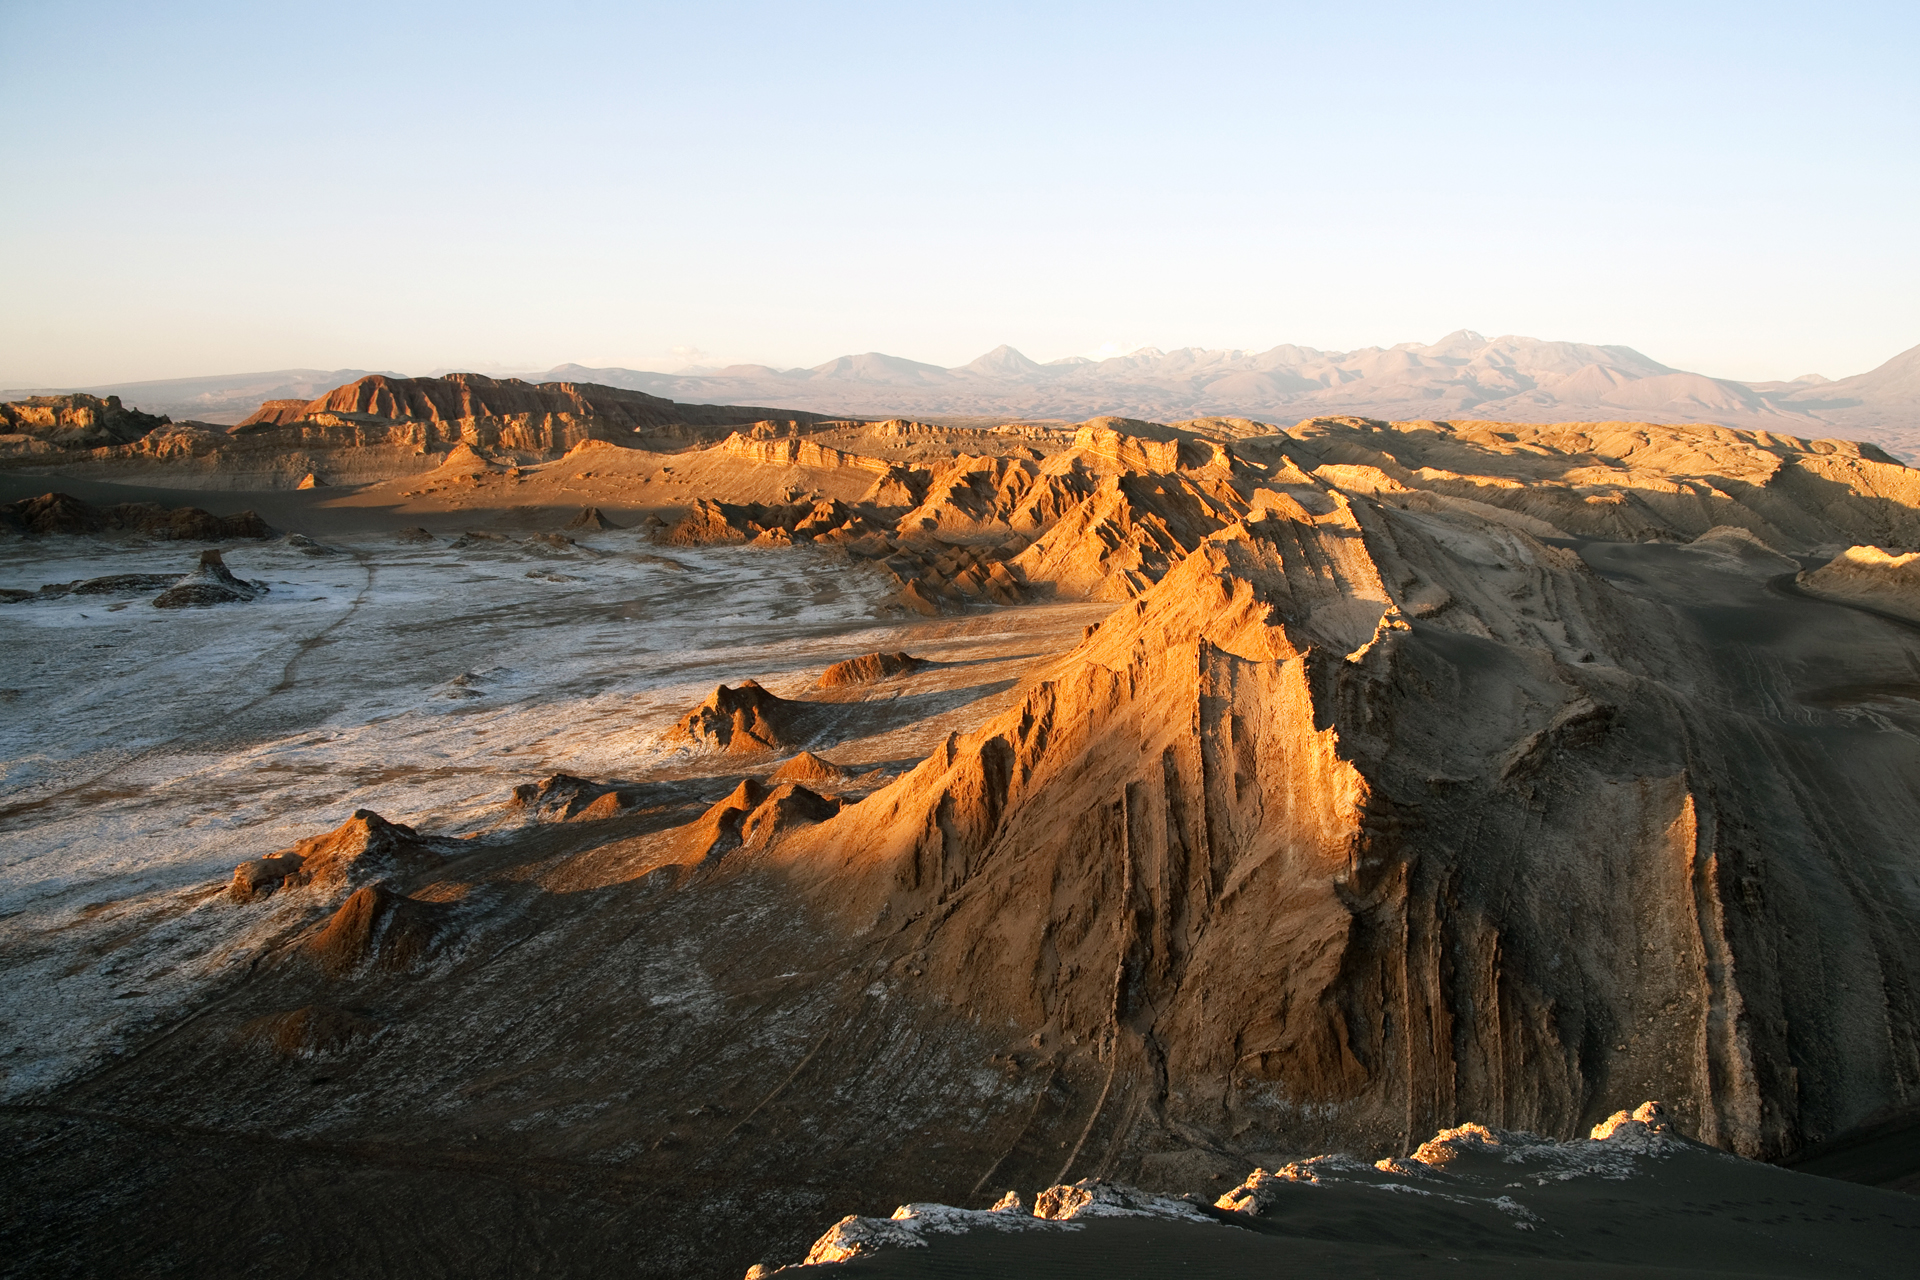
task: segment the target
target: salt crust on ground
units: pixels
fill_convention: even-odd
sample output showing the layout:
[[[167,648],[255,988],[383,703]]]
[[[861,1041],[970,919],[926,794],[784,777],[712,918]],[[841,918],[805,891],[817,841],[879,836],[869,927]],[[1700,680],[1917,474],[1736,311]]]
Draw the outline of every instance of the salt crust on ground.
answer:
[[[0,1021],[10,1050],[0,1060],[0,1100],[28,1095],[100,1060],[236,965],[243,966],[294,920],[285,910],[239,911],[211,891],[240,862],[292,844],[363,807],[444,835],[484,836],[513,787],[554,772],[634,776],[672,762],[661,731],[723,678],[793,670],[796,690],[833,659],[880,646],[892,633],[870,624],[882,586],[866,569],[829,556],[706,547],[654,554],[637,531],[584,535],[573,548],[510,538],[455,550],[444,542],[406,546],[385,535],[330,541],[343,554],[321,558],[279,543],[230,547],[228,566],[273,588],[256,601],[189,610],[154,610],[146,596],[65,596],[0,607],[0,642],[10,656],[0,699]],[[23,587],[133,572],[188,572],[195,553],[174,544],[75,538],[9,542],[0,548],[0,586]]]

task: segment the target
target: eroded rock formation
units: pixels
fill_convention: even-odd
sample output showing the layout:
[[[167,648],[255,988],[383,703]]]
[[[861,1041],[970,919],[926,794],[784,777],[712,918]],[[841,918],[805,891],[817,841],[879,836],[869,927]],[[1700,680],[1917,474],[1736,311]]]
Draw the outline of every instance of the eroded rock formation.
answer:
[[[698,749],[723,751],[738,754],[787,749],[799,745],[794,732],[805,705],[777,697],[751,679],[734,686],[720,685],[709,698],[679,721],[668,734],[668,741],[684,743]]]
[[[226,567],[221,551],[210,549],[201,553],[196,568],[155,596],[151,603],[155,608],[168,609],[211,606],[220,604],[249,602],[271,591],[266,582],[241,580]]]
[[[876,652],[833,664],[824,670],[816,683],[823,688],[870,683],[897,675],[910,673],[928,665],[926,661],[901,651],[891,652]]]
[[[283,889],[311,887],[323,896],[360,888],[395,875],[437,866],[441,857],[411,826],[389,822],[371,810],[360,809],[334,830],[299,841],[288,849],[240,864],[235,871],[229,892],[234,901],[247,902]]]
[[[1259,1131],[1389,1144],[1464,1115],[1555,1134],[1575,1131],[1633,1094],[1661,1093],[1705,1140],[1758,1156],[1791,1151],[1805,1130],[1826,1131],[1920,1100],[1920,1016],[1910,894],[1897,889],[1899,858],[1864,857],[1849,828],[1895,832],[1920,819],[1915,788],[1871,785],[1782,726],[1727,716],[1736,676],[1693,651],[1676,617],[1606,586],[1576,555],[1510,526],[1443,509],[1403,509],[1329,488],[1307,503],[1286,492],[1256,492],[1248,518],[1210,536],[1143,596],[1113,616],[1022,703],[858,807],[782,846],[794,875],[852,930],[899,932],[901,949],[925,955],[930,986],[989,1025],[1014,1024],[1043,1045],[1081,1046],[1104,1063],[1110,1087],[1091,1138],[1152,1146],[1151,1134]]]
[[[43,456],[50,452],[92,449],[130,443],[169,423],[169,418],[123,407],[118,396],[99,397],[80,393],[32,397],[22,401],[0,403],[0,456]]]

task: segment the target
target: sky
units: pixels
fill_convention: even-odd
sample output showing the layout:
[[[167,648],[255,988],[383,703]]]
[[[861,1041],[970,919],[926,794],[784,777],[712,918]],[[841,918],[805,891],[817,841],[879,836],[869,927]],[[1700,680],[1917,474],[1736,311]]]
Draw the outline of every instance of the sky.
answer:
[[[1920,342],[1920,4],[966,4],[235,3],[0,0],[0,387],[67,386],[281,368],[538,370],[563,362],[662,369],[752,361],[790,368],[869,349],[954,366],[1005,342],[1040,360],[1178,345],[1262,349],[1285,341],[1334,350],[1436,339],[1455,329],[1631,346],[1671,366],[1742,380],[1859,373]]]

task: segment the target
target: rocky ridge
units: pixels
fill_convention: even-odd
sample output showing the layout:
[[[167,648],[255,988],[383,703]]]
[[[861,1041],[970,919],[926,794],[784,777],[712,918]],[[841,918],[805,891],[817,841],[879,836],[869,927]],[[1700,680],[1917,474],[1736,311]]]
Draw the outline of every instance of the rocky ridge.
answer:
[[[677,449],[718,439],[741,427],[777,419],[785,430],[816,422],[818,415],[722,405],[689,405],[619,388],[567,383],[535,384],[474,374],[450,374],[440,378],[403,378],[373,373],[308,401],[272,400],[232,427],[168,420],[88,403],[93,397],[41,397],[0,408],[0,427],[14,426],[21,442],[0,448],[23,464],[58,465],[77,474],[135,474],[235,487],[288,488],[353,484],[428,471],[456,446],[478,449],[519,462],[556,459],[583,442],[597,439],[620,447]]]

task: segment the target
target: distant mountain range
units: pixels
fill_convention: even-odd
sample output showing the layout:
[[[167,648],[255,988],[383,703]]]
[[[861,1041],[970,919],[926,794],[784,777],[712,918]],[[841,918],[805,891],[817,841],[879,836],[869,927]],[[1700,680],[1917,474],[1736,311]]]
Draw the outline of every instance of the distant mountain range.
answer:
[[[1314,415],[1350,414],[1392,419],[1621,420],[1713,423],[1799,435],[1868,439],[1910,459],[1920,459],[1920,346],[1909,350],[1871,371],[1835,381],[1811,376],[1787,382],[1745,383],[1674,369],[1629,348],[1506,336],[1491,339],[1463,329],[1436,342],[1336,352],[1284,344],[1259,353],[1232,349],[1144,349],[1106,360],[1071,358],[1042,364],[1005,345],[961,366],[948,368],[878,353],[843,356],[811,368],[786,370],[751,364],[670,374],[567,364],[525,376],[531,381],[595,382],[693,403],[752,403],[859,416],[1084,418],[1102,413],[1166,421],[1208,415],[1245,416],[1287,424]],[[81,388],[99,394],[118,394],[129,407],[211,422],[237,422],[266,399],[311,398],[368,371],[284,370],[267,373]]]

